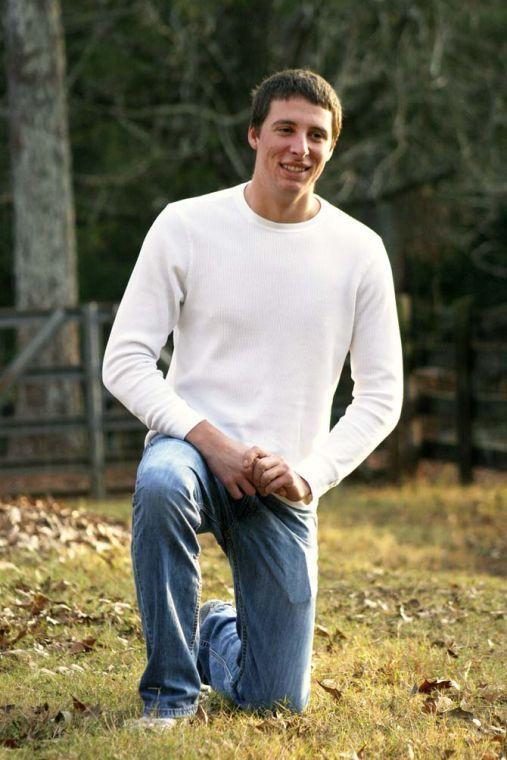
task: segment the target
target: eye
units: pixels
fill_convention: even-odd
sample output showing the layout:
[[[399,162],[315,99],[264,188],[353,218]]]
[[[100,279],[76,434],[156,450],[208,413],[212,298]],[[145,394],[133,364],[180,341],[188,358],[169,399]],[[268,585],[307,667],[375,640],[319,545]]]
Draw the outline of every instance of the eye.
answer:
[[[282,127],[278,128],[278,131],[288,133],[292,131],[291,127]]]
[[[323,134],[319,132],[314,132],[313,134],[313,138],[318,140],[322,140],[325,139]]]

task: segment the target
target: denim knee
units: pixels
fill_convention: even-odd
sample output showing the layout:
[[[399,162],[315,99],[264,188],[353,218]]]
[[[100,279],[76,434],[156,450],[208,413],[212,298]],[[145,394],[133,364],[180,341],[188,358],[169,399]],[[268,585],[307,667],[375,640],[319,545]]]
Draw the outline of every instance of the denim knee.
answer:
[[[195,475],[188,466],[175,464],[165,461],[161,462],[156,460],[147,463],[137,481],[134,499],[135,504],[142,508],[144,519],[150,522],[154,527],[185,526],[189,524],[196,530],[201,522],[197,489],[198,485]]]
[[[304,712],[308,705],[309,699],[309,693],[304,696],[299,693],[287,693],[275,696],[271,694],[259,699],[259,697],[247,707],[250,709],[261,710],[274,710],[277,706],[281,706],[286,709],[295,714],[300,714]]]
[[[273,678],[265,679],[263,684],[262,679],[248,682],[243,681],[238,695],[243,703],[247,703],[251,707],[255,709],[273,709],[278,705],[282,705],[292,713],[302,713],[308,705],[310,694],[310,687],[309,668],[299,674],[287,672],[286,677],[278,675],[276,682]]]

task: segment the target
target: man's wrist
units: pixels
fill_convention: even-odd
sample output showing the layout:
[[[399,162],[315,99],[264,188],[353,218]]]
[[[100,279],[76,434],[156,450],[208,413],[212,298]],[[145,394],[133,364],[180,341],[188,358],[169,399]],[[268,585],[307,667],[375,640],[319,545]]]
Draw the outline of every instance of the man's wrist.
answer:
[[[194,445],[205,457],[216,447],[217,443],[222,441],[224,437],[224,434],[214,426],[206,420],[202,420],[187,433],[184,439]]]

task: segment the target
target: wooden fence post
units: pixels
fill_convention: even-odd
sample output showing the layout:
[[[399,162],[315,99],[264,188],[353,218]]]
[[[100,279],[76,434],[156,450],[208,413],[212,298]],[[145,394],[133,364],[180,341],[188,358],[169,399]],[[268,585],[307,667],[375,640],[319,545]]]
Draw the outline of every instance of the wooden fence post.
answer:
[[[101,357],[98,312],[98,305],[94,301],[83,306],[84,346],[84,365],[86,381],[86,396],[87,424],[89,437],[91,477],[91,492],[94,499],[101,499],[105,497],[105,454],[103,424],[102,388],[101,379]]]
[[[455,359],[456,385],[455,418],[458,460],[460,483],[465,484],[473,482],[473,398],[472,379],[473,357],[471,341],[473,301],[473,296],[466,296],[457,300],[454,305]]]
[[[23,349],[11,362],[8,367],[4,370],[0,376],[0,402],[5,397],[12,387],[19,379],[23,371],[36,354],[43,348],[54,335],[65,321],[66,317],[65,309],[61,307],[52,311],[42,326]]]

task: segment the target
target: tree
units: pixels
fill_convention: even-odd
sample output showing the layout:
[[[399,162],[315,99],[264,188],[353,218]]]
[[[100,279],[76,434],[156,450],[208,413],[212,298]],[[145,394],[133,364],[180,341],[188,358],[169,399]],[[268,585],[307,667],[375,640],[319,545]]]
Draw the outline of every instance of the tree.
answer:
[[[62,1],[67,48],[68,76],[80,259],[80,285],[82,296],[105,300],[120,298],[147,227],[167,201],[207,192],[247,178],[253,159],[245,138],[249,112],[249,89],[266,74],[288,66],[312,66],[334,84],[344,103],[344,129],[332,161],[318,186],[322,195],[387,236],[389,252],[394,255],[399,287],[410,291],[422,301],[439,305],[465,292],[476,291],[482,306],[502,301],[505,282],[501,261],[505,220],[502,212],[504,185],[501,156],[506,115],[500,89],[504,79],[503,32],[507,12],[500,0],[464,3],[454,0],[338,0],[257,0],[253,23],[245,26],[245,15],[252,9],[247,0],[138,0],[130,4],[113,0]],[[6,256],[0,237],[0,268]]]
[[[65,55],[59,0],[7,0],[5,20],[10,142],[14,220],[14,261],[16,306],[20,309],[48,309],[77,304],[78,296],[74,212],[65,84]],[[18,416],[28,418],[59,415],[77,411],[80,400],[79,388],[71,381],[58,382],[49,381],[44,384],[25,382],[19,388],[16,405]],[[46,366],[53,364],[76,364],[79,360],[78,332],[75,324],[65,326],[41,353],[39,363]],[[18,442],[24,454],[37,453],[47,448],[47,440],[39,436]],[[22,329],[18,335],[18,346],[23,347],[33,334],[33,329]],[[69,440],[63,443],[68,448]]]

